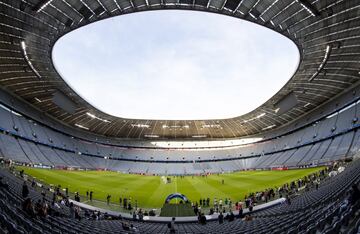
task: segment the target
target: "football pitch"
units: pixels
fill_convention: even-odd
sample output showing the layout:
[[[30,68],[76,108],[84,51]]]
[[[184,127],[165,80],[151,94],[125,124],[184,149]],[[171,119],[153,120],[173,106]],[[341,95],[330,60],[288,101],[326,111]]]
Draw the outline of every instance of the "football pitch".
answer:
[[[161,176],[154,176],[123,174],[117,172],[105,171],[72,171],[60,170],[40,169],[25,167],[19,167],[18,169],[24,169],[25,174],[29,175],[44,183],[52,185],[60,185],[63,189],[67,187],[70,193],[78,192],[83,196],[89,191],[94,191],[93,199],[105,201],[108,194],[110,194],[112,203],[119,204],[119,197],[131,198],[133,206],[136,199],[138,207],[149,208],[161,208],[167,196],[172,193],[178,192],[184,194],[192,201],[197,201],[201,198],[211,198],[211,204],[214,198],[220,199],[230,198],[233,202],[243,200],[245,195],[249,193],[263,190],[272,187],[276,187],[321,170],[320,166],[316,168],[301,169],[282,171],[244,171],[218,175],[177,177],[169,176],[171,179],[171,183],[166,183],[166,178]],[[224,179],[224,184],[221,183]]]

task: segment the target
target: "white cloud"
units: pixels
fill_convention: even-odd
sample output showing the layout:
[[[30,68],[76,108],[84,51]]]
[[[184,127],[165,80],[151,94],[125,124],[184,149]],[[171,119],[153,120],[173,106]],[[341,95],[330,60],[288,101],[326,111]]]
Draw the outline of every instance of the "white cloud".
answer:
[[[266,101],[285,84],[293,73],[298,63],[298,51],[291,41],[276,33],[251,23],[228,17],[198,12],[160,11],[133,14],[102,21],[80,29],[67,35],[56,44],[54,51],[54,58],[56,66],[67,82],[83,97],[96,107],[107,113],[121,117],[151,119],[205,119],[234,117],[251,111]]]

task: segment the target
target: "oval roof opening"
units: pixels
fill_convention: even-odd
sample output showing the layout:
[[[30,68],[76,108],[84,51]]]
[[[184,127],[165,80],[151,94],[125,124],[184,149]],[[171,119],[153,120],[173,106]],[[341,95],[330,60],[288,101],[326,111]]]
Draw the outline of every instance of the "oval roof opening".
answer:
[[[172,10],[168,11],[152,11],[120,16],[90,24],[67,34],[58,40],[53,49],[53,59],[57,70],[68,84],[82,97],[96,108],[108,114],[124,118],[183,120],[208,119],[221,119],[239,116],[255,109],[275,94],[291,77],[299,64],[299,52],[295,44],[287,38],[266,28],[243,20],[211,13]]]

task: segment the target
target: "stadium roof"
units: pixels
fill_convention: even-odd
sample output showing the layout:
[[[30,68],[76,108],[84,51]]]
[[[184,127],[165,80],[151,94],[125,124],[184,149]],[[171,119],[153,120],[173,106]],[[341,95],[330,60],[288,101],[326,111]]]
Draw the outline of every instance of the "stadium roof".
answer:
[[[0,6],[0,83],[2,88],[25,100],[45,113],[65,124],[106,136],[133,138],[178,138],[182,139],[229,138],[251,135],[279,127],[291,122],[318,106],[344,92],[357,83],[360,77],[360,4],[358,0],[273,0],[108,0],[1,0]],[[300,49],[300,63],[297,71],[285,86],[269,100],[252,112],[235,118],[214,120],[147,120],[125,119],[107,115],[99,111],[84,100],[65,83],[53,66],[51,53],[54,43],[63,35],[75,29],[93,22],[110,17],[142,11],[163,9],[177,9],[207,11],[231,16],[257,23],[280,33],[292,40]]]

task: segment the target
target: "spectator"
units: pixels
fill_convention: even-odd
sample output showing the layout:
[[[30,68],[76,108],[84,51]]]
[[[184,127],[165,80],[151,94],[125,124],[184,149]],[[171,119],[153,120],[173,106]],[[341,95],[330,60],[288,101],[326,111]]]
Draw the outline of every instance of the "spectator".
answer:
[[[245,204],[246,208],[248,208],[250,204],[250,199],[247,198],[247,196],[245,196]]]
[[[45,190],[43,190],[41,191],[42,199],[43,200],[45,200],[46,194]]]
[[[55,191],[52,196],[52,202],[55,203],[56,202],[56,198],[57,198]]]
[[[170,230],[170,233],[175,233],[176,232],[175,225],[175,217],[172,217],[172,219],[170,223],[169,222],[168,226]]]
[[[360,198],[360,192],[358,188],[357,184],[353,184],[352,187],[350,199],[351,204],[355,204]]]
[[[5,182],[6,183],[2,182],[2,179],[4,178],[0,177],[0,188],[6,188],[4,189],[9,190],[9,185]]]
[[[214,209],[212,208],[210,208],[209,215],[213,215],[214,213]]]
[[[107,205],[109,205],[111,196],[112,195],[108,194],[106,200],[107,198]]]
[[[129,223],[127,222],[122,222],[122,226],[123,230],[129,231],[130,229]]]
[[[218,217],[218,220],[219,224],[222,224],[224,220],[224,217],[222,212],[221,211]]]
[[[232,211],[229,211],[231,212],[227,214],[226,219],[230,222],[234,221],[235,217]]]
[[[200,224],[205,225],[206,223],[206,218],[204,214],[202,212],[200,215]]]
[[[49,207],[47,202],[43,201],[42,206],[41,214],[43,218],[44,216],[44,218],[48,216],[48,213]]]
[[[286,203],[289,205],[291,205],[291,200],[289,196],[290,195],[286,195]]]
[[[150,210],[149,212],[149,216],[153,216],[152,217],[156,215],[154,210]]]
[[[76,192],[75,196],[75,200],[76,202],[80,202],[80,197],[78,192]]]
[[[32,218],[35,218],[36,217],[34,209],[32,202],[30,198],[26,198],[22,204],[22,210],[28,215]]]
[[[143,221],[143,216],[144,216],[141,208],[138,213],[139,221]]]
[[[123,208],[126,209],[127,207],[127,198],[124,198],[123,201]]]
[[[56,195],[61,195],[60,190],[61,185],[57,185],[59,186],[56,186],[54,190],[55,190],[54,193],[58,194]]]
[[[22,197],[25,198],[29,195],[29,190],[27,185],[26,182],[24,182],[22,188]]]
[[[245,216],[244,221],[252,221],[253,219],[251,215],[249,214]]]
[[[239,218],[242,218],[243,216],[243,211],[242,206],[239,206]]]
[[[86,218],[90,218],[90,211],[86,209],[85,208],[84,215]]]
[[[93,220],[97,220],[98,217],[95,211],[94,211],[91,216],[91,217]]]
[[[349,198],[351,195],[352,194],[348,194],[348,195],[343,202],[340,203],[339,212],[339,214],[341,214],[346,210],[349,205]]]
[[[93,191],[90,191],[89,196],[91,202],[92,202],[93,196]]]
[[[137,232],[136,226],[135,228],[132,223],[130,226],[130,230],[134,231],[132,232]]]
[[[253,210],[253,206],[251,202],[249,206],[249,211],[252,212]]]
[[[198,208],[195,204],[194,208],[194,212],[196,216],[198,213]]]
[[[37,214],[41,217],[43,217],[42,207],[43,209],[42,204],[40,198],[35,204],[35,210]]]
[[[72,202],[71,202],[69,206],[70,214],[70,218],[75,218],[75,208]]]
[[[59,205],[55,202],[52,202],[50,207],[48,208],[48,212],[50,216],[60,216],[60,214],[59,210],[61,209]]]
[[[75,219],[78,219],[80,221],[81,220],[80,211],[80,207],[75,207]]]

